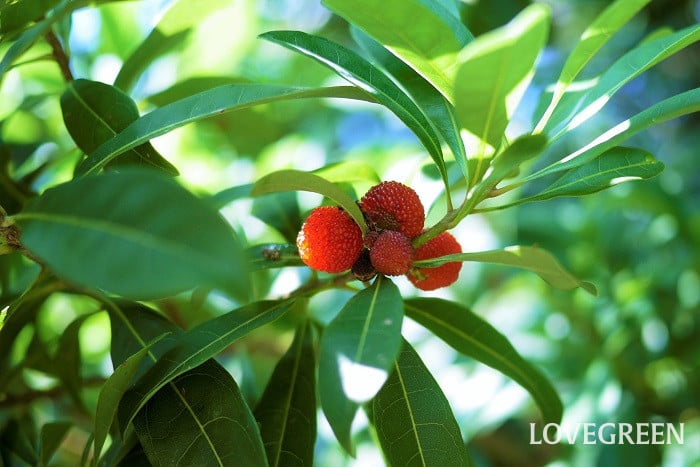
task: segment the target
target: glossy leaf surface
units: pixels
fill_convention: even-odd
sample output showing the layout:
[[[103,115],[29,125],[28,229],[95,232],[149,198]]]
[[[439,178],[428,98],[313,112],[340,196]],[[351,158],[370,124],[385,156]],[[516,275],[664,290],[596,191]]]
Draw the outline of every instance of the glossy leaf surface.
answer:
[[[306,322],[298,327],[293,343],[277,365],[254,412],[255,416],[260,428],[270,467],[293,465],[312,467],[313,463],[316,434],[316,395],[315,350],[310,323]]]
[[[369,405],[370,419],[376,429],[378,439],[389,465],[404,466],[469,466],[469,460],[465,444],[451,407],[442,390],[416,352],[408,342],[404,341],[389,378]]]
[[[322,335],[319,353],[319,393],[323,411],[341,445],[350,453],[354,452],[351,436],[351,425],[360,404],[370,400],[385,382],[400,347],[403,306],[398,288],[388,279],[380,275],[371,286],[363,290],[351,298],[326,328]]]
[[[135,102],[127,95],[115,87],[99,82],[82,79],[78,79],[69,83],[61,98],[61,107],[66,127],[79,148],[89,156],[96,148],[120,132],[139,117],[139,112]],[[107,166],[112,167],[127,165],[141,165],[160,169],[172,175],[178,175],[177,169],[158,153],[150,143],[144,143],[114,160]]]
[[[210,284],[231,292],[242,293],[247,290],[247,277],[242,249],[228,224],[204,202],[187,191],[171,179],[154,172],[132,170],[82,178],[51,188],[33,200],[15,217],[22,227],[22,241],[26,248],[52,268],[60,276],[81,285],[105,290],[127,297],[142,299],[168,296],[202,284]]]
[[[430,260],[416,261],[415,265],[421,267],[436,267],[451,261],[472,261],[490,263],[517,267],[529,270],[537,274],[553,287],[567,290],[579,287],[594,295],[598,292],[593,284],[579,280],[569,272],[548,252],[538,247],[512,246],[497,250],[449,255]]]
[[[405,301],[406,315],[424,326],[456,350],[494,368],[513,379],[530,393],[540,409],[545,423],[560,423],[563,411],[563,407],[555,389],[546,377],[537,369],[522,358],[506,337],[477,315],[458,304],[437,298],[414,298]]]

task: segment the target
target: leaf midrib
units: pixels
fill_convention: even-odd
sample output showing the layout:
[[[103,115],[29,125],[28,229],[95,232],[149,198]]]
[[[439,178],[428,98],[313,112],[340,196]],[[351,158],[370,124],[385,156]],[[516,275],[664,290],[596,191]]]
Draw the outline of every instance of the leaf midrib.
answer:
[[[374,312],[382,280],[382,276],[379,276],[375,284],[375,290],[373,293],[370,303],[366,319],[365,320],[358,344],[355,357],[353,362],[361,362],[367,337]]]
[[[511,369],[520,380],[514,379],[531,393],[536,400],[543,401],[541,396],[543,395],[530,379],[527,374],[522,372],[519,367],[513,365],[509,365],[509,360],[501,358],[500,354],[490,351],[489,347],[485,346],[478,341],[459,329],[449,325],[445,321],[438,319],[433,315],[424,312],[420,309],[405,302],[405,306],[413,310],[418,314],[425,317],[426,320],[432,321],[440,325],[445,329],[453,332],[457,335],[481,350],[490,355],[497,361]],[[515,350],[511,348],[508,352],[516,358],[520,358]],[[543,405],[542,409],[545,409]]]
[[[123,240],[147,249],[156,250],[169,257],[196,259],[197,263],[206,268],[218,268],[219,261],[196,250],[182,247],[185,245],[173,241],[165,236],[161,237],[148,234],[142,230],[109,221],[77,217],[69,215],[34,211],[15,214],[12,219],[21,220],[34,220],[75,227],[104,234],[108,236]]]
[[[69,86],[68,89],[73,94],[77,101],[83,105],[95,119],[111,132],[113,136],[116,136],[119,132],[109,125],[107,121],[102,118],[82,97],[77,91],[74,86]],[[142,145],[137,145],[130,149],[137,153],[142,160],[153,166],[158,166],[151,159],[140,147]],[[138,120],[139,116],[135,119],[128,123],[133,123],[133,121]],[[104,141],[100,143],[101,145]]]
[[[298,350],[294,356],[294,362],[292,374],[288,387],[289,389],[283,409],[284,409],[282,427],[275,456],[274,462],[270,467],[275,467],[279,466],[284,439],[286,434],[289,416],[290,412],[291,412],[292,400],[296,387],[296,383],[304,347],[304,340],[306,336],[307,328],[306,325],[301,328],[300,336],[298,336],[299,342],[300,344]]]
[[[564,190],[569,187],[581,183],[586,183],[587,180],[603,176],[611,173],[618,172],[621,170],[654,165],[659,162],[655,160],[646,161],[646,160],[638,163],[606,169],[584,177],[577,179],[565,184],[557,185],[554,184],[546,189],[541,193],[531,198],[537,199],[541,196],[549,195],[551,192],[555,193],[559,191]],[[598,186],[595,184],[587,184],[587,186]],[[621,174],[619,176],[625,176],[627,175]]]
[[[423,446],[418,435],[418,426],[415,420],[413,407],[409,398],[409,395],[404,380],[400,366],[398,365],[398,361],[395,361],[394,366],[401,388],[410,418],[413,433],[421,460],[421,464],[425,467],[427,466],[423,450]]]

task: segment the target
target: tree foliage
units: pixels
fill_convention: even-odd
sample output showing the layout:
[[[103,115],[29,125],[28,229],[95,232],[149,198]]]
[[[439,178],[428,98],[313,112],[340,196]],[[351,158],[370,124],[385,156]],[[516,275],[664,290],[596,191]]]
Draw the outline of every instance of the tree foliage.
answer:
[[[562,245],[578,242],[577,231],[555,231],[552,211],[537,202],[585,197],[633,180],[656,179],[666,166],[643,142],[658,124],[700,111],[700,88],[676,90],[610,123],[603,107],[624,99],[625,86],[700,41],[700,24],[652,32],[642,41],[624,44],[628,25],[650,1],[616,0],[592,18],[552,75],[543,62],[557,17],[543,2],[525,6],[504,24],[469,29],[480,13],[454,1],[327,0],[307,8],[330,20],[325,27],[298,27],[275,20],[246,29],[238,47],[256,51],[229,70],[220,63],[208,70],[206,60],[232,41],[205,34],[255,3],[171,1],[159,22],[136,41],[128,30],[138,6],[126,1],[15,1],[0,5],[0,307],[0,460],[8,465],[46,465],[54,457],[63,463],[99,465],[312,465],[321,434],[316,413],[322,413],[343,452],[353,457],[369,428],[388,465],[467,465],[485,449],[470,438],[486,429],[461,418],[410,330],[416,329],[461,357],[494,368],[526,391],[540,412],[528,416],[543,423],[560,422],[566,413],[555,371],[530,360],[498,325],[474,310],[478,297],[461,282],[443,295],[420,296],[404,280],[380,276],[364,284],[349,273],[333,275],[308,270],[293,243],[307,209],[324,202],[342,207],[365,232],[367,222],[357,205],[358,193],[386,177],[390,162],[407,167],[436,192],[424,232],[413,241],[416,247],[452,228],[468,248],[465,253],[421,261],[416,266],[432,268],[453,260],[485,269],[501,279],[477,286],[483,297],[508,296],[510,276],[526,282],[545,303],[558,310],[607,310],[614,300],[625,301],[622,314],[644,302],[634,275],[618,274],[610,280],[628,285],[612,292],[601,262],[585,260],[592,254],[623,254],[594,246],[571,255]],[[534,212],[518,219],[521,243],[474,250],[465,227],[475,218]],[[687,266],[677,273],[681,307],[664,318],[687,339],[697,336],[698,268]],[[371,115],[396,133],[364,146],[333,131],[336,126]],[[101,19],[96,50],[82,50],[72,19],[84,14]],[[640,345],[636,339],[605,341],[604,332],[628,332],[612,317],[599,328],[587,320],[595,345]],[[652,347],[666,321],[642,309],[640,330]],[[645,369],[672,379],[685,370],[674,355]],[[106,51],[119,64],[110,79],[96,76],[95,56]],[[161,71],[171,61],[188,70],[163,84]],[[670,198],[656,208],[659,215],[677,208]],[[582,317],[565,311],[556,314],[568,324]],[[310,141],[325,148],[318,164]],[[502,276],[508,268],[522,269],[526,275]],[[209,178],[197,181],[197,170],[204,165]],[[33,402],[46,398],[51,401],[32,411]],[[609,52],[607,41],[627,49]],[[521,112],[534,113],[524,126]]]

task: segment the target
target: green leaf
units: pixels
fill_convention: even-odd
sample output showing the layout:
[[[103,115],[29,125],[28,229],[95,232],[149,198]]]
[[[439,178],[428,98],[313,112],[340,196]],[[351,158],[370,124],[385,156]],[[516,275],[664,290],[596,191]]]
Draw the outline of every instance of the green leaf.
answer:
[[[5,456],[15,455],[18,461],[22,461],[28,465],[33,466],[38,464],[38,454],[34,445],[37,436],[35,422],[33,418],[30,414],[26,413],[16,415],[5,422],[0,433],[0,457],[0,461]]]
[[[193,122],[228,112],[277,101],[306,98],[330,97],[374,101],[366,93],[354,87],[345,86],[322,88],[303,88],[258,84],[233,84],[221,86],[198,93],[159,108],[137,119],[118,134],[98,147],[78,168],[81,173],[95,172],[123,152],[130,150],[151,139]]]
[[[620,123],[593,140],[587,145],[557,162],[526,177],[519,182],[520,184],[555,173],[571,169],[590,162],[606,151],[613,148],[634,135],[650,127],[681,116],[700,111],[700,87],[676,95],[655,104],[634,116]]]
[[[57,4],[59,0],[16,0],[12,2],[5,1],[0,7],[0,34],[4,35],[20,29],[28,23],[41,18],[46,12]]]
[[[14,373],[10,371],[12,350],[17,337],[24,327],[34,322],[39,311],[48,296],[61,286],[55,278],[49,274],[43,273],[35,281],[25,292],[10,303],[0,330],[0,392],[4,391],[5,386],[9,383]]]
[[[266,466],[265,453],[257,425],[234,380],[224,368],[213,360],[209,360],[198,367],[179,376],[154,396],[134,420],[134,428],[150,462],[155,466],[192,465],[219,465]]]
[[[555,390],[549,381],[543,374],[521,357],[506,337],[477,315],[458,304],[437,298],[414,298],[405,301],[406,315],[428,329],[456,350],[477,360],[499,371],[513,379],[530,393],[540,409],[545,423],[560,423],[562,415],[563,406]]]
[[[299,255],[298,249],[295,244],[263,244],[250,247],[246,250],[250,270],[258,270],[291,266],[305,266]]]
[[[417,267],[436,267],[449,262],[462,261],[472,261],[490,263],[517,267],[533,271],[549,284],[556,288],[567,290],[580,287],[593,295],[597,295],[597,290],[593,284],[581,281],[576,278],[559,264],[557,260],[548,252],[538,247],[512,246],[499,250],[494,250],[482,252],[464,253],[443,256],[435,259],[417,261],[413,264]]]
[[[99,146],[116,135],[133,122],[139,118],[139,112],[135,102],[127,95],[115,87],[103,83],[82,79],[78,79],[69,83],[60,100],[64,121],[69,133],[80,149],[87,154],[91,154]],[[142,165],[160,169],[171,175],[178,175],[177,169],[158,153],[150,143],[144,143],[125,153],[120,157],[112,162],[108,167],[115,167],[127,165]]]
[[[204,364],[181,375],[163,387],[138,415],[134,422],[140,441],[148,455],[150,463],[156,465],[176,465],[181,458],[182,465],[226,465],[232,462],[228,457],[234,449],[244,465],[265,465],[264,451],[257,427],[234,382],[226,371],[211,358]],[[107,300],[112,325],[113,341],[111,352],[115,368],[138,350],[148,346],[148,342],[164,333],[173,332],[153,345],[148,355],[152,362],[160,362],[176,342],[176,336],[183,334],[174,324],[142,304],[129,303],[121,308]],[[123,420],[123,398],[118,413],[118,420]],[[137,459],[142,459],[137,446],[133,451]],[[122,432],[129,428],[122,422],[119,427]],[[132,445],[127,439],[124,447],[129,451]],[[142,373],[143,365],[136,371],[136,377]],[[225,326],[218,331],[226,330]]]
[[[599,156],[594,160],[565,172],[562,176],[540,193],[531,197],[524,198],[519,202],[538,201],[563,196],[582,196],[603,190],[622,182],[633,180],[647,179],[662,173],[665,164],[656,160],[651,153],[641,149],[625,147],[614,147]]]
[[[182,333],[182,329],[151,308],[141,303],[135,302],[124,302],[107,309],[110,319],[112,339],[110,353],[113,367],[118,368],[132,356],[146,347],[152,342],[150,350],[148,354],[149,358],[140,365],[133,379],[138,379],[143,375],[156,359],[160,358],[174,346],[175,336]]]
[[[82,361],[80,346],[79,335],[80,330],[85,320],[91,317],[94,313],[91,313],[80,316],[68,325],[59,338],[58,347],[55,358],[53,360],[53,369],[68,393],[78,407],[82,407],[81,390],[83,386],[83,381],[81,373]]]
[[[521,165],[537,156],[543,152],[547,143],[547,139],[542,135],[525,135],[516,140],[504,150],[495,156],[491,164],[491,170],[485,178],[476,185],[473,192],[469,194],[469,202],[465,207],[464,212],[468,213],[472,207],[485,199],[489,193],[497,184],[514,171],[518,169]]]
[[[225,0],[200,0],[196,2],[185,0],[180,0],[173,3],[165,13],[157,25],[124,62],[115,80],[114,85],[127,92],[134,86],[138,78],[153,61],[159,57],[168,53],[183,43],[188,37],[194,27],[213,12],[229,3]]]
[[[40,466],[45,466],[49,465],[49,462],[57,449],[61,444],[63,440],[72,426],[71,422],[50,422],[42,425],[40,436],[40,447],[39,452],[40,456],[39,463]]]
[[[380,44],[354,26],[351,30],[354,39],[366,50],[372,55],[374,62],[379,64],[385,69],[407,90],[409,94],[434,127],[436,132],[445,142],[450,149],[459,165],[465,177],[468,181],[468,167],[466,151],[461,136],[455,113],[454,107],[444,96],[419,74],[391,53]]]
[[[256,302],[210,320],[178,336],[172,346],[124,395],[120,403],[119,414],[120,426],[124,429],[154,394],[178,376],[197,367],[218,354],[236,340],[253,330],[278,318],[290,308],[294,301],[266,301]]]
[[[195,94],[207,91],[220,86],[246,83],[250,84],[250,81],[240,78],[228,76],[198,76],[185,79],[176,83],[164,90],[146,97],[147,101],[159,107],[184,99]]]
[[[468,454],[460,430],[448,401],[440,387],[413,348],[404,340],[390,377],[369,405],[369,413],[370,419],[375,428],[383,452],[389,465],[406,467],[419,466],[469,466]]]
[[[277,43],[307,56],[330,68],[339,75],[375,98],[377,102],[383,105],[397,116],[418,138],[424,146],[437,166],[447,186],[446,171],[439,139],[430,123],[422,112],[405,92],[380,70],[371,63],[356,53],[338,44],[321,37],[311,35],[297,31],[274,31],[261,34],[261,38]]]
[[[327,326],[321,337],[319,355],[319,393],[322,408],[339,442],[348,453],[355,454],[351,436],[351,425],[360,404],[374,397],[386,380],[401,345],[401,325],[403,318],[403,307],[399,290],[389,279],[379,276],[372,286],[363,290],[350,299],[339,313]]]
[[[557,105],[586,64],[595,57],[597,53],[608,40],[625,24],[645,6],[651,1],[649,0],[617,0],[604,9],[586,29],[582,34],[580,39],[568,56],[557,82],[549,105],[536,127],[535,132],[541,131],[547,123]]]
[[[597,83],[580,101],[564,98],[560,106],[555,110],[549,123],[545,128],[546,133],[554,132],[552,139],[556,139],[582,124],[603,108],[614,94],[627,83],[658,63],[694,43],[700,40],[700,25],[694,25],[669,35],[665,35],[642,43],[621,57],[601,75]]]
[[[49,32],[53,24],[63,19],[73,11],[89,4],[89,0],[62,0],[53,10],[51,15],[40,21],[29,28],[23,31],[16,41],[9,47],[0,62],[0,82],[6,73],[10,69],[14,62],[33,46],[35,42]]]
[[[236,294],[247,294],[247,279],[244,254],[231,228],[216,211],[187,191],[170,178],[158,173],[132,169],[78,179],[49,189],[26,205],[25,209],[14,217],[22,229],[21,241],[26,248],[63,278],[84,286],[101,289],[135,299],[145,299],[169,296],[202,284],[210,284]]]
[[[94,453],[92,464],[94,466],[98,465],[98,461],[108,433],[116,415],[119,403],[123,395],[132,381],[143,361],[148,355],[152,346],[163,338],[167,334],[163,334],[149,342],[147,345],[129,357],[116,368],[111,376],[105,382],[99,394],[96,407],[94,435]]]
[[[324,5],[367,33],[415,70],[450,100],[453,95],[453,75],[450,70],[454,65],[456,55],[473,37],[460,20],[437,1],[431,0],[322,0]]]
[[[316,397],[315,352],[310,323],[307,321],[298,328],[292,345],[276,366],[254,413],[260,428],[270,467],[293,465],[312,467],[313,463],[314,448],[316,436]]]
[[[350,215],[360,227],[363,233],[366,231],[366,224],[362,213],[358,206],[356,201],[346,194],[341,188],[319,176],[311,173],[294,170],[281,170],[269,174],[259,179],[254,185],[250,193],[251,196],[258,196],[269,193],[298,190],[312,192],[321,194],[334,201]]]
[[[361,181],[367,181],[376,183],[380,183],[381,179],[377,173],[375,168],[369,164],[365,162],[357,160],[348,160],[330,164],[315,170],[311,172],[328,181],[335,183]]]
[[[455,77],[454,100],[457,117],[461,127],[477,139],[476,147],[471,151],[477,159],[476,169],[472,176],[472,184],[481,178],[486,169],[489,156],[501,145],[507,125],[524,91],[532,76],[535,60],[546,43],[550,13],[548,8],[542,4],[533,4],[525,9],[507,25],[480,36],[465,47],[459,56],[460,65]]]
[[[295,242],[302,223],[301,215],[296,192],[279,192],[269,194],[255,199],[252,207],[251,214],[270,226],[274,228],[283,235],[284,239],[289,242]]]

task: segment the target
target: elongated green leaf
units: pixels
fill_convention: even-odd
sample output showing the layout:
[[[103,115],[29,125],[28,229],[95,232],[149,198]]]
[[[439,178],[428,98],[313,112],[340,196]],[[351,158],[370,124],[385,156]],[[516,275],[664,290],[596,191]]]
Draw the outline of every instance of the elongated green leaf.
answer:
[[[258,270],[291,266],[305,266],[299,255],[298,249],[295,244],[263,244],[250,247],[246,251],[248,258],[250,270]]]
[[[255,199],[252,207],[251,214],[275,229],[282,234],[286,241],[294,243],[302,224],[300,209],[297,199],[297,193],[288,191],[283,192],[272,193]]]
[[[96,408],[95,421],[95,426],[93,434],[94,438],[94,453],[92,464],[94,466],[98,465],[98,461],[108,433],[116,414],[120,400],[130,384],[141,364],[148,355],[152,346],[163,338],[167,334],[163,334],[150,342],[115,368],[114,372],[105,382],[99,394]]]
[[[73,11],[87,5],[90,0],[62,0],[53,10],[51,15],[40,21],[24,31],[7,51],[0,62],[0,81],[16,60],[29,50],[36,41],[50,31],[53,24],[63,19]]]
[[[477,315],[456,303],[436,298],[414,298],[405,301],[406,315],[428,329],[456,350],[477,360],[499,371],[513,379],[530,393],[540,409],[545,423],[560,423],[562,415],[563,406],[555,390],[547,378],[518,354],[506,337]]]
[[[37,436],[34,418],[28,413],[18,414],[4,422],[4,426],[0,430],[0,454],[8,457],[13,456],[18,462],[33,466],[38,464],[38,458],[35,445],[34,444]]]
[[[302,88],[272,85],[250,84],[232,84],[221,86],[198,93],[159,108],[139,118],[114,137],[97,148],[78,168],[81,173],[95,172],[123,152],[130,150],[149,140],[190,123],[227,112],[243,109],[276,101],[306,98],[330,97],[363,100],[374,102],[368,94],[354,87],[345,86],[322,88]]]
[[[465,208],[465,212],[469,212],[471,208],[483,200],[488,194],[498,183],[524,163],[542,153],[546,146],[547,141],[545,137],[541,135],[526,135],[519,138],[494,158],[491,164],[491,170],[487,176],[480,182],[476,186],[473,192],[469,194],[470,200]]]
[[[81,371],[82,361],[79,338],[79,332],[85,320],[91,317],[92,313],[80,316],[68,325],[59,338],[58,348],[55,359],[53,362],[53,371],[58,377],[68,393],[76,405],[80,408],[83,404],[80,394],[83,384]]]
[[[72,426],[71,422],[51,422],[43,425],[40,432],[39,466],[47,466],[55,452],[61,444],[63,440]]]
[[[253,303],[208,321],[178,336],[172,348],[160,358],[124,395],[120,403],[119,414],[120,425],[123,430],[154,394],[178,376],[202,364],[219,353],[233,342],[253,330],[278,318],[288,310],[294,301],[263,301]]]
[[[582,34],[580,40],[569,54],[554,89],[550,104],[543,115],[535,130],[537,132],[544,128],[557,105],[575,79],[588,62],[595,57],[597,53],[606,42],[625,24],[652,0],[617,0],[604,9]]]
[[[198,76],[185,79],[174,84],[164,90],[146,97],[146,100],[156,106],[161,107],[202,92],[208,91],[217,87],[226,85],[251,84],[251,80],[230,76]]]
[[[360,403],[364,403],[374,397],[386,380],[400,347],[401,341],[400,335],[403,311],[400,293],[397,287],[387,278],[379,276],[372,286],[363,290],[350,299],[336,317],[328,325],[321,338],[319,354],[319,391],[322,408],[338,440],[347,452],[353,455],[354,448],[351,438],[351,425]]]
[[[534,4],[524,10],[508,24],[498,29],[482,35],[466,46],[459,56],[460,65],[455,78],[454,99],[458,121],[462,128],[477,139],[476,147],[469,148],[477,160],[475,171],[471,176],[473,183],[481,178],[491,154],[501,145],[507,125],[532,75],[535,61],[540,51],[544,47],[548,34],[549,10],[544,4]]]
[[[408,95],[380,70],[371,63],[354,52],[338,44],[323,38],[296,31],[273,31],[261,35],[260,37],[282,45],[307,56],[330,68],[342,77],[373,96],[377,101],[395,114],[418,138],[425,147],[440,171],[446,184],[446,171],[439,139],[430,123],[422,112]]]
[[[16,0],[12,2],[4,2],[0,7],[0,34],[4,35],[20,29],[28,23],[38,19],[45,15],[46,11],[55,6],[59,0]]]
[[[598,157],[606,151],[618,145],[632,136],[649,127],[681,116],[700,111],[700,88],[696,88],[666,99],[648,108],[629,119],[620,123],[596,138],[587,145],[557,162],[524,178],[519,184],[555,173],[571,169],[587,163]]]
[[[441,389],[414,349],[404,340],[390,377],[369,405],[370,420],[375,427],[380,444],[389,465],[406,467],[419,466],[469,466],[469,461],[467,451],[460,430],[448,401]]]
[[[88,155],[103,143],[116,135],[139,117],[139,112],[135,102],[127,95],[118,89],[103,83],[82,79],[78,79],[69,83],[60,100],[63,117],[66,127],[79,148]],[[152,145],[148,142],[134,148],[108,165],[112,167],[127,165],[142,165],[157,168],[172,175],[178,175],[177,169],[158,153]]]
[[[228,373],[211,358],[203,364],[181,375],[161,389],[139,413],[135,425],[139,440],[148,456],[150,464],[158,465],[227,465],[234,462],[231,458],[233,450],[244,465],[265,465],[265,455],[258,429],[247,405],[243,402],[238,389]],[[120,308],[114,305],[108,307],[113,331],[112,357],[115,367],[152,340],[164,333],[173,332],[153,345],[148,353],[148,359],[154,363],[162,360],[170,349],[178,342],[177,337],[183,333],[173,323],[141,304],[131,302]],[[126,439],[123,454],[134,455],[136,460],[143,459],[138,445],[132,452],[133,441]],[[118,416],[122,433],[127,430],[120,403]],[[143,363],[136,373],[137,378],[143,369]]]
[[[39,311],[41,306],[52,291],[59,287],[56,278],[46,274],[38,277],[35,283],[25,292],[26,296],[21,296],[12,301],[8,308],[0,330],[0,391],[2,391],[10,381],[13,373],[10,369],[12,349],[18,335],[26,326],[34,321]]]
[[[468,168],[467,157],[457,121],[454,108],[447,98],[443,95],[421,76],[380,44],[354,26],[351,31],[355,40],[366,50],[370,53],[376,63],[380,64],[385,69],[404,87],[434,127],[438,135],[443,139],[450,149],[459,165],[466,179],[468,180]]]
[[[543,200],[561,196],[579,196],[597,192],[626,181],[633,180],[647,179],[655,176],[662,172],[665,164],[656,160],[651,153],[637,148],[621,147],[616,147],[607,151],[592,161],[567,171],[558,179],[539,194],[522,200],[527,201]]]
[[[437,1],[429,0],[323,0],[323,4],[337,14],[343,17],[382,44],[394,54],[414,69],[450,100],[453,95],[453,75],[450,70],[454,65],[455,56],[473,37],[459,19]]]
[[[118,368],[132,356],[153,342],[148,353],[149,358],[144,360],[134,375],[133,380],[140,378],[152,364],[156,360],[160,358],[174,346],[175,336],[183,333],[182,329],[148,306],[137,302],[125,302],[114,308],[107,308],[110,320],[112,339],[110,350],[110,355],[113,367]]]
[[[196,25],[213,12],[229,3],[225,0],[202,0],[195,2],[180,0],[173,3],[163,16],[157,25],[124,62],[115,80],[114,85],[127,92],[132,88],[143,71],[157,58],[169,52],[184,42]]]
[[[555,110],[549,123],[545,128],[545,132],[555,132],[551,139],[556,139],[580,125],[589,119],[605,106],[612,96],[627,83],[655,65],[686,47],[700,40],[700,25],[694,25],[672,34],[666,35],[644,42],[621,57],[601,75],[598,82],[580,101],[564,98],[559,107]]]
[[[316,419],[315,354],[310,323],[306,322],[298,328],[295,338],[290,348],[277,365],[254,412],[260,428],[270,467],[293,465],[312,467],[316,432]]]
[[[257,196],[265,194],[291,190],[306,191],[322,194],[335,202],[341,207],[346,210],[360,227],[363,233],[366,231],[366,223],[363,215],[356,202],[341,189],[334,184],[317,175],[311,173],[294,170],[282,170],[268,174],[257,181],[250,192],[251,196]]]
[[[162,389],[152,398],[134,420],[134,429],[151,464],[155,466],[168,466],[179,465],[188,466],[219,465],[266,466],[265,452],[255,421],[234,380],[224,368],[213,360],[209,360],[196,368],[179,376],[167,387]]]
[[[358,181],[366,181],[378,183],[382,181],[375,169],[375,168],[365,162],[357,160],[347,160],[340,162],[330,164],[313,171],[314,174],[328,181],[336,183]]]
[[[15,218],[22,230],[21,241],[26,248],[63,278],[84,286],[102,289],[130,298],[143,299],[169,296],[202,284],[209,284],[240,295],[247,294],[247,278],[244,254],[232,230],[219,214],[168,177],[152,172],[132,169],[74,180],[50,189],[30,202]]]
[[[449,262],[460,261],[472,261],[498,264],[517,267],[533,271],[553,287],[566,290],[580,287],[593,295],[597,294],[595,286],[591,283],[580,281],[560,265],[556,259],[548,252],[538,247],[511,246],[501,250],[494,250],[482,252],[464,253],[448,255],[433,259],[414,262],[416,267],[436,267]]]

